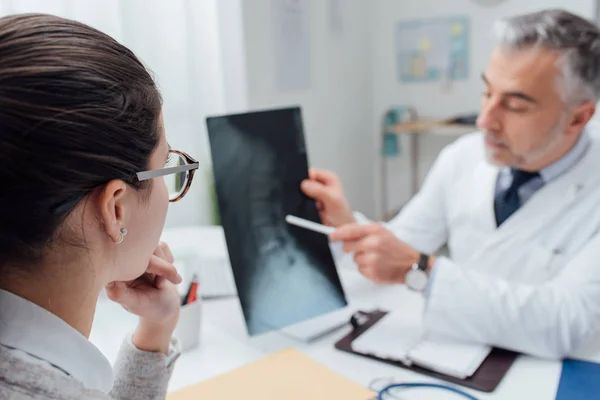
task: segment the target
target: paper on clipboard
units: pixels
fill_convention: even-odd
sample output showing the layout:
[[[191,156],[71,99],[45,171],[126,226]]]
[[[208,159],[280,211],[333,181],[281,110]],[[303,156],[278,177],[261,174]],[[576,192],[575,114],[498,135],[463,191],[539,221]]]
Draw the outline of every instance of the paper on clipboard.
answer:
[[[387,314],[372,328],[355,340],[352,345],[353,350],[360,353],[372,355],[378,358],[387,359],[409,365],[414,364],[447,375],[462,379],[472,376],[491,351],[491,347],[479,344],[463,342],[440,335],[427,333],[422,324],[421,318],[415,317],[409,313],[396,312]]]

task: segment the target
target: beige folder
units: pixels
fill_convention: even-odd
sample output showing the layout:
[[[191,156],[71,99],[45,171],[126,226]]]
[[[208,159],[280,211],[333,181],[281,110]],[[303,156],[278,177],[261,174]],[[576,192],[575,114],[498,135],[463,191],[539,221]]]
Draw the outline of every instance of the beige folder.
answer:
[[[191,387],[186,388],[168,395],[168,400],[296,400],[330,400],[334,399],[353,400],[367,400],[375,398],[375,394],[364,387],[344,378],[294,349],[288,349],[266,357],[225,374]]]

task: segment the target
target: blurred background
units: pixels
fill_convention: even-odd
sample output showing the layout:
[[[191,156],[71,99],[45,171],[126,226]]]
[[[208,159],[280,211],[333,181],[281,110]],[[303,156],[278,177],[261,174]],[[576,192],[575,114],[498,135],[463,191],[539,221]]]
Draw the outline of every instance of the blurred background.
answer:
[[[0,15],[27,12],[49,13],[81,21],[109,34],[133,50],[154,73],[164,97],[164,113],[168,138],[173,147],[188,152],[200,161],[201,166],[188,197],[170,209],[167,223],[169,227],[210,224],[215,221],[210,157],[205,120],[207,116],[294,105],[302,106],[310,165],[334,170],[340,175],[352,206],[372,218],[385,218],[392,214],[414,193],[440,149],[461,134],[474,130],[471,118],[476,116],[482,86],[480,77],[493,46],[491,27],[495,18],[558,6],[589,18],[596,18],[597,6],[594,0],[312,0],[0,0]],[[398,123],[424,119],[444,122],[407,129],[397,128]],[[447,126],[445,121],[459,116],[468,117],[462,126]]]

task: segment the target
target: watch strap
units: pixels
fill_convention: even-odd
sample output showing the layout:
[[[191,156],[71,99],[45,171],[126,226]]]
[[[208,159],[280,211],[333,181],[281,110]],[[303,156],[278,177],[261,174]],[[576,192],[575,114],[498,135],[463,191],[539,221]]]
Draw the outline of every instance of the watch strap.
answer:
[[[428,267],[429,261],[429,255],[421,253],[419,257],[418,264],[418,269],[423,271],[426,272]]]

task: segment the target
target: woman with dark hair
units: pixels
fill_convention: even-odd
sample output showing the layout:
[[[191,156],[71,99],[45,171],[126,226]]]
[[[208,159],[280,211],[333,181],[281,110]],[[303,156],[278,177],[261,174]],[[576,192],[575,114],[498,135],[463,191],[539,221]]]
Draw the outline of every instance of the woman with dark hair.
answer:
[[[179,356],[177,341],[171,337],[179,315],[179,297],[175,285],[182,281],[172,264],[173,258],[167,246],[159,243],[169,202],[181,199],[188,190],[198,163],[183,153],[171,150],[166,140],[161,113],[161,97],[151,76],[132,52],[108,36],[85,25],[58,17],[32,14],[0,17],[0,397],[14,399],[52,398],[71,399],[164,399],[174,360]],[[100,352],[88,341],[98,296],[105,287],[108,297],[139,317],[138,327],[124,342],[114,370]]]

